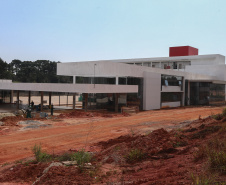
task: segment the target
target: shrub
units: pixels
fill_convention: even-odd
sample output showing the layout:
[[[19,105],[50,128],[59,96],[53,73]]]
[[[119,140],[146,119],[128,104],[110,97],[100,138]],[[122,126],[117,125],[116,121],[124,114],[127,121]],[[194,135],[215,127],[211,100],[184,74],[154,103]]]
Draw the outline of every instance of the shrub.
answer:
[[[144,157],[144,153],[139,149],[132,149],[125,157],[127,162],[131,163],[139,161],[143,159]]]
[[[222,111],[222,116],[225,117],[226,117],[226,109],[225,107]]]
[[[73,156],[73,153],[63,153],[63,154],[58,156],[57,159],[60,161],[71,161]]]
[[[51,155],[48,154],[42,151],[41,145],[36,145],[36,143],[32,150],[35,155],[36,160],[39,162],[46,162],[52,159]]]
[[[216,120],[221,120],[223,118],[223,114],[215,114],[217,115],[212,115],[212,118]]]
[[[79,151],[73,154],[71,159],[74,160],[76,160],[78,165],[81,166],[83,166],[85,162],[86,163],[89,163],[91,161],[92,157],[90,153],[83,151],[85,150],[80,150],[82,151]]]

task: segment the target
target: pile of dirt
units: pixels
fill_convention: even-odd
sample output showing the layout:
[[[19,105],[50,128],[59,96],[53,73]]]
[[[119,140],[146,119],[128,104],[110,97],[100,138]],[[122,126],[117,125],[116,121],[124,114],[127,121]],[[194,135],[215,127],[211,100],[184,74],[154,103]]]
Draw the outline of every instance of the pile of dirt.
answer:
[[[17,165],[2,172],[0,176],[0,182],[34,182],[36,178],[42,176],[40,180],[35,184],[122,184],[156,184],[160,185],[173,184],[192,184],[195,177],[201,178],[203,171],[206,172],[207,161],[203,159],[204,160],[194,161],[194,155],[199,149],[198,147],[216,138],[224,139],[226,142],[226,122],[222,121],[216,121],[209,117],[208,118],[196,120],[188,125],[182,130],[173,130],[169,132],[163,129],[160,129],[153,131],[147,135],[126,135],[106,141],[103,141],[95,144],[102,149],[94,154],[95,160],[92,164],[95,170],[85,170],[81,173],[75,166],[65,167],[67,166],[57,166],[53,167],[45,174],[41,173],[48,164],[44,163],[30,164],[27,166],[23,164]],[[226,178],[225,174],[219,174],[220,182],[225,182]],[[31,175],[28,176],[29,169]],[[204,175],[208,177],[208,173]]]
[[[57,116],[57,118],[61,119],[64,118],[84,118],[99,117],[106,117],[110,118],[115,117],[125,116],[129,116],[129,114],[118,114],[110,113],[94,112],[95,111],[91,112],[87,112],[75,110],[76,111],[73,111],[69,113],[63,113]]]
[[[172,154],[178,151],[175,147],[179,147],[186,146],[188,143],[186,135],[178,135],[176,131],[168,132],[163,129],[159,129],[154,131],[147,135],[143,135],[131,136],[132,135],[121,136],[115,139],[112,139],[106,142],[100,142],[96,144],[102,147],[103,150],[101,152],[98,156],[98,159],[103,161],[107,163],[113,163],[123,165],[121,164],[126,164],[126,155],[131,153],[131,151],[140,151],[145,158],[154,158],[158,159],[163,158],[169,158],[173,156],[169,154]]]
[[[37,177],[41,176],[43,171],[48,165],[47,163],[36,163],[38,164],[29,163],[29,165],[25,164],[19,164],[14,166],[10,168],[5,170],[3,174],[2,172],[0,175],[0,182],[21,182],[19,183],[27,182],[31,182],[35,181]]]
[[[74,166],[61,166],[57,167],[57,166],[49,169],[49,172],[42,176],[41,179],[34,185],[40,185],[59,184],[69,184],[71,185],[76,184],[74,185],[81,184],[87,185],[89,184],[93,184],[94,180],[93,178],[92,178],[87,174],[79,172],[78,168],[77,168]]]
[[[4,123],[4,126],[17,126],[17,124],[19,121],[23,121],[27,119],[21,116],[7,116],[9,117],[5,117],[0,120],[0,121]]]
[[[37,117],[31,118],[23,118],[25,117],[18,115],[20,116],[11,116],[3,117],[0,121],[4,123],[3,126],[18,126],[18,122],[20,121],[33,120],[45,120],[46,118]]]
[[[74,167],[76,166],[63,166],[59,167],[55,166],[50,168],[48,172],[49,173],[43,174],[44,170],[51,164],[49,163],[36,163],[38,164],[29,163],[29,165],[27,164],[19,164],[8,169],[1,174],[0,175],[0,182],[4,182],[25,183],[31,183],[35,182],[39,177],[41,179],[35,183],[35,185],[39,185],[60,184],[91,184],[93,181],[90,177],[85,174],[81,173],[79,173],[77,168]]]

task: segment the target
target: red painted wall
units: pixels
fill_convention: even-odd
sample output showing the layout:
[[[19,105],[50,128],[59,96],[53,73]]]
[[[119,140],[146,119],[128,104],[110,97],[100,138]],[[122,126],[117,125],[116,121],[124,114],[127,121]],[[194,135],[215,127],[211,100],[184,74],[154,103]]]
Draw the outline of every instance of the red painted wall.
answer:
[[[198,55],[198,49],[190,46],[179,46],[177,47],[170,47],[169,50],[169,55],[170,57],[179,56],[187,56],[194,55]]]

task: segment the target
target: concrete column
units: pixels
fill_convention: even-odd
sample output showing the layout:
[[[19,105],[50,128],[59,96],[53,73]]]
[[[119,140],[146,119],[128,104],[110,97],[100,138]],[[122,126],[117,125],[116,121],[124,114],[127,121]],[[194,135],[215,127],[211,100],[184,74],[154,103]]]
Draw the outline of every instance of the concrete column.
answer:
[[[118,76],[116,76],[116,85],[118,85]]]
[[[85,112],[87,112],[88,102],[88,93],[84,93],[83,96],[84,94],[84,106]]]
[[[16,106],[18,110],[19,108],[19,90],[17,90],[17,101]]]
[[[76,84],[76,76],[73,76],[73,84]]]
[[[43,111],[43,91],[39,92],[41,93],[41,104],[40,111]]]
[[[60,93],[59,95],[59,107],[60,105]]]
[[[68,105],[68,92],[67,94],[67,107]]]
[[[13,97],[14,91],[12,90],[11,89],[10,100],[11,105],[13,102]]]
[[[76,100],[76,94],[73,94],[73,110],[75,110]]]
[[[49,108],[51,105],[51,98],[52,92],[49,92]]]
[[[187,105],[190,105],[190,81],[188,81],[188,87],[187,91],[189,91],[187,93],[188,97],[188,101]]]
[[[118,93],[115,93],[115,112],[118,113]]]
[[[31,91],[29,91],[28,94],[28,105],[30,105],[31,101]]]

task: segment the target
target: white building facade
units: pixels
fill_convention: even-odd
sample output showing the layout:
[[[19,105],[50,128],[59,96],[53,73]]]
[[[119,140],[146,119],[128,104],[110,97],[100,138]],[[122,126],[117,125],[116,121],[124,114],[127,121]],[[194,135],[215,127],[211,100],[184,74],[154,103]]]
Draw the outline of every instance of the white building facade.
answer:
[[[139,106],[139,110],[148,110],[159,109],[165,107],[176,107],[188,105],[216,105],[225,103],[225,94],[226,72],[225,57],[219,54],[211,55],[198,55],[198,49],[189,46],[177,47],[170,48],[170,57],[131,59],[116,60],[94,61],[79,62],[57,63],[57,75],[69,76],[73,76],[73,84],[51,84],[13,83],[10,81],[0,81],[0,90],[16,90],[54,92],[62,92],[79,93],[83,94],[83,107],[86,109],[105,109],[119,111],[122,106]]]

